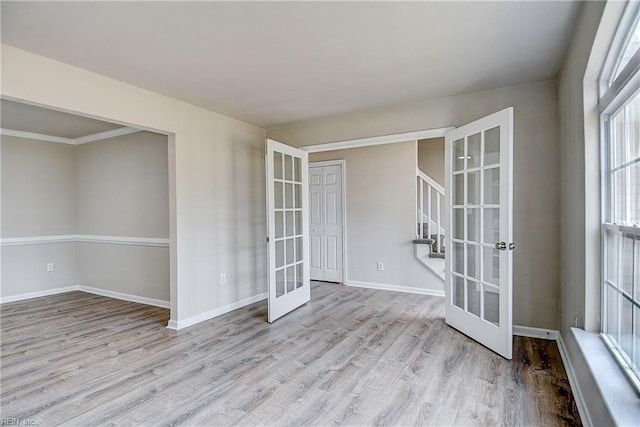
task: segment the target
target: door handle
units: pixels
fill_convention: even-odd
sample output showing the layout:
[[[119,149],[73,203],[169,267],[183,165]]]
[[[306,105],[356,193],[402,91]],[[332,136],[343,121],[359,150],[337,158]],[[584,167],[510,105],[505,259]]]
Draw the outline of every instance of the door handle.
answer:
[[[498,250],[504,251],[507,249],[507,245],[506,242],[502,241],[501,242],[497,242],[495,245],[495,248]]]

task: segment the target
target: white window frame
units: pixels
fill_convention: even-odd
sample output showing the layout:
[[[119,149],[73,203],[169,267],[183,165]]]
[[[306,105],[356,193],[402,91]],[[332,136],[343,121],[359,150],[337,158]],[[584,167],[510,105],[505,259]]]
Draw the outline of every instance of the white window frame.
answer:
[[[632,369],[633,355],[626,355],[619,342],[611,339],[605,333],[608,329],[607,297],[608,279],[607,265],[608,255],[607,251],[608,235],[631,236],[636,239],[636,250],[640,250],[640,226],[636,225],[613,223],[612,216],[613,206],[611,177],[613,173],[611,166],[611,151],[612,129],[610,129],[610,118],[623,109],[628,102],[640,92],[640,49],[638,49],[626,66],[615,76],[621,57],[633,30],[640,19],[640,2],[629,2],[610,48],[600,76],[600,98],[599,103],[601,130],[602,223],[601,230],[601,258],[602,266],[601,289],[601,337],[638,393],[640,393],[640,374]],[[620,297],[630,301],[633,306],[640,308],[640,302],[620,290],[616,290]],[[619,338],[621,310],[618,304],[617,330]],[[632,334],[636,334],[636,325],[632,314]],[[622,239],[618,239],[621,245]]]

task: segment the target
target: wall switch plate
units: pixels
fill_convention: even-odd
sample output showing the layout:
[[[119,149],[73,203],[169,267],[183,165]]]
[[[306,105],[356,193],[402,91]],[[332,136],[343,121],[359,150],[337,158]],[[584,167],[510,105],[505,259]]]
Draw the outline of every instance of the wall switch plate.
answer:
[[[378,262],[377,265],[377,270],[379,271],[383,271],[384,269],[384,263],[382,262]]]
[[[226,274],[224,273],[223,272],[220,276],[220,284],[226,284]]]
[[[55,267],[54,263],[47,263],[46,268],[47,268],[47,272],[53,272],[55,268]]]

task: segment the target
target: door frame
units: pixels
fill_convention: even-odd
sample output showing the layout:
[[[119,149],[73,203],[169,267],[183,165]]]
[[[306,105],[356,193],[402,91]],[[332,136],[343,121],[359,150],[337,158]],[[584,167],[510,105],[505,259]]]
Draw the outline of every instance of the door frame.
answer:
[[[346,159],[340,159],[338,160],[334,160],[311,162],[308,163],[309,170],[313,167],[336,166],[341,166],[341,170],[342,180],[341,184],[342,202],[342,269],[342,284],[347,284],[347,237],[346,192]]]

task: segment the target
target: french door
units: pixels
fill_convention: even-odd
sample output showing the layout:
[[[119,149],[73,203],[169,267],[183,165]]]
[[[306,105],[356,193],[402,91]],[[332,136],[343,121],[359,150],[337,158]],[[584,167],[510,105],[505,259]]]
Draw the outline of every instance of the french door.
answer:
[[[309,248],[308,191],[308,156],[306,152],[278,142],[268,139],[266,143],[266,161],[268,249],[268,321],[272,322],[310,300]]]
[[[512,251],[515,247],[512,230],[512,182],[513,108],[508,108],[458,128],[445,135],[446,189],[449,244],[446,257],[445,316],[446,323],[506,358],[512,359]]]

